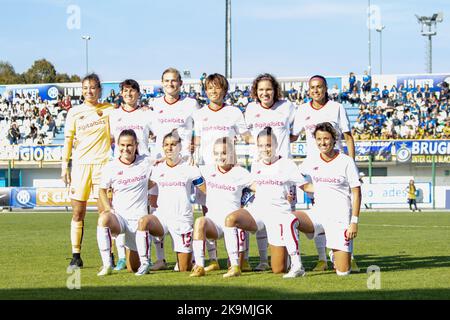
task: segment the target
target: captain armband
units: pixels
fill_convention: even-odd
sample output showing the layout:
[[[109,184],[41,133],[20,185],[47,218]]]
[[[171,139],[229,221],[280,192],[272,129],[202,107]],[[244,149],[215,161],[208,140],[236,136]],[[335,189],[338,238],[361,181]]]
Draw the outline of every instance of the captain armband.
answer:
[[[198,179],[193,180],[193,182],[192,182],[194,186],[199,186],[205,183],[204,179],[203,177],[199,177]]]
[[[242,192],[241,201],[241,206],[244,206],[250,203],[252,203],[255,198],[255,193],[249,188],[244,188]]]

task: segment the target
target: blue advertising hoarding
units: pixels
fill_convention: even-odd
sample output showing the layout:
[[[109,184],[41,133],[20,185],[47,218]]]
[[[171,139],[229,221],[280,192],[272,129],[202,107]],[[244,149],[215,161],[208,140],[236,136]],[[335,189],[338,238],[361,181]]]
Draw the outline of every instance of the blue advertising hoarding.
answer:
[[[28,208],[34,208],[36,205],[36,189],[34,188],[17,188],[13,187],[12,189],[11,187],[11,196],[10,201],[11,207]]]
[[[406,75],[397,77],[397,88],[401,85],[407,88],[411,85],[415,88],[418,84],[422,89],[427,83],[432,91],[440,91],[440,86],[444,81],[450,84],[450,74],[436,75],[431,74],[429,75]]]
[[[401,162],[403,163],[407,162],[414,163],[432,163],[433,161],[436,163],[450,163],[450,140],[411,140],[407,141],[395,141],[395,153],[397,162]]]

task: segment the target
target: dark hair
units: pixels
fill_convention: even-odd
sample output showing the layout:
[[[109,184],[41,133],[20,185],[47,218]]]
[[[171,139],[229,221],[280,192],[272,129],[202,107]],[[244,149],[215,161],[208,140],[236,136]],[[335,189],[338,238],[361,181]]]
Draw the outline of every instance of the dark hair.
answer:
[[[324,84],[326,89],[327,89],[328,87],[327,81],[325,77],[321,75],[315,75],[313,76],[309,79],[308,84],[309,85],[311,81],[315,79],[319,79],[323,81]],[[329,100],[328,91],[326,90],[325,93],[325,99],[328,100]]]
[[[267,137],[265,136],[271,137],[272,143],[273,144],[274,140],[277,145],[278,143],[277,139],[273,131],[272,127],[268,127],[270,126],[266,127],[258,133],[257,140],[257,141],[262,137]]]
[[[223,89],[226,95],[227,91],[228,93],[229,85],[228,81],[223,75],[216,73],[208,75],[205,81],[205,87],[207,87],[210,83],[215,85]]]
[[[262,102],[258,99],[257,92],[258,85],[260,81],[270,81],[272,85],[274,92],[274,103],[278,101],[283,97],[280,84],[279,83],[274,76],[268,73],[264,73],[257,76],[254,80],[252,84],[251,93],[251,97],[255,99],[258,103]]]
[[[83,84],[83,82],[88,81],[94,81],[99,88],[100,90],[100,97],[102,93],[102,88],[100,79],[98,75],[94,73],[92,73],[87,75],[82,79],[81,83]]]
[[[331,134],[335,142],[336,140],[337,142],[337,133],[333,126],[328,122],[324,122],[316,125],[316,126],[313,134],[315,138],[317,132],[320,131],[327,132]]]
[[[177,129],[175,129],[173,130],[164,136],[162,141],[164,145],[164,141],[169,138],[174,138],[177,142],[178,143],[176,144],[181,143],[181,139],[178,133]]]
[[[120,90],[123,91],[124,86],[130,86],[131,88],[137,90],[139,94],[140,92],[140,87],[138,82],[132,79],[127,79],[120,83]]]
[[[134,130],[132,129],[124,129],[119,135],[117,142],[119,143],[120,139],[123,137],[128,136],[133,138],[136,144],[138,144],[138,141],[137,136]],[[136,148],[135,154],[138,155],[138,149]]]

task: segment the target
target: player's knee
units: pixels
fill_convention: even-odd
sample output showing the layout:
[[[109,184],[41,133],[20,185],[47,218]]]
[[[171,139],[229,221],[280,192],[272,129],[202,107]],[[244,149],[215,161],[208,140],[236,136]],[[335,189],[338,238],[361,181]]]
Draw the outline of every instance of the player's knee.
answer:
[[[84,210],[81,208],[74,208],[73,211],[72,216],[72,220],[77,222],[82,221],[84,220],[85,214],[85,210]]]
[[[228,227],[235,227],[237,223],[237,214],[235,213],[230,213],[225,219],[225,226]]]
[[[149,223],[145,217],[143,217],[139,219],[138,224],[138,230],[143,231],[148,229],[147,227]]]
[[[108,214],[103,213],[99,215],[98,220],[98,226],[105,227],[109,226],[109,225],[111,221],[111,216]]]
[[[195,224],[195,230],[199,231],[203,231],[205,228],[206,223],[206,219],[204,217],[200,217],[196,219]]]

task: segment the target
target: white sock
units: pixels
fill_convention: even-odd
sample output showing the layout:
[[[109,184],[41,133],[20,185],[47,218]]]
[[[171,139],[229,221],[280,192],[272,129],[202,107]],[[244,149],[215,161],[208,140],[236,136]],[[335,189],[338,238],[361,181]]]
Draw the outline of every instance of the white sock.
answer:
[[[293,215],[292,219],[288,220],[283,223],[283,230],[288,231],[284,233],[283,237],[287,251],[290,257],[291,263],[291,268],[296,270],[302,268],[301,258],[299,250],[299,242],[298,229],[297,227],[299,222]]]
[[[216,241],[214,240],[208,240],[208,239],[204,242],[206,243],[206,247],[208,251],[208,255],[211,261],[216,260],[217,260],[217,256]]]
[[[267,263],[268,261],[268,253],[267,255],[268,242],[266,229],[265,228],[256,232],[256,237],[258,249],[259,250],[260,260],[261,263]]]
[[[195,264],[199,266],[204,267],[205,265],[204,260],[205,262],[205,251],[204,253],[205,247],[205,241],[201,240],[194,240],[193,243],[193,253],[194,251]]]
[[[112,239],[111,237],[110,228],[106,227],[97,226],[97,240],[100,253],[102,260],[103,266],[106,267],[112,267],[111,254]]]
[[[327,262],[326,245],[326,237],[325,233],[323,233],[318,235],[314,238],[315,243],[319,258],[319,260]]]
[[[244,258],[245,256],[245,252],[249,251],[247,249],[247,231],[241,230],[243,229],[238,229],[239,241],[239,252],[244,252]],[[247,257],[248,259],[248,256]]]
[[[336,274],[339,276],[346,276],[350,275],[351,271],[352,270],[350,270],[346,272],[341,272],[337,270],[336,269]]]
[[[227,251],[229,258],[231,267],[232,266],[238,266],[239,264],[239,246],[238,231],[236,227],[225,227],[223,228],[224,232],[224,235]]]
[[[155,237],[153,237],[153,241],[155,246],[156,251],[156,255],[158,262],[159,260],[163,260],[165,259],[164,246],[164,239],[159,240]]]
[[[118,258],[121,259],[126,259],[126,255],[125,240],[125,234],[123,233],[124,234],[120,234],[116,237],[115,238],[116,247],[118,254]]]
[[[148,255],[150,243],[150,235],[148,231],[143,231],[137,230],[136,233],[136,244],[140,261],[141,265],[145,263],[146,264],[150,263],[149,262],[149,257]]]

